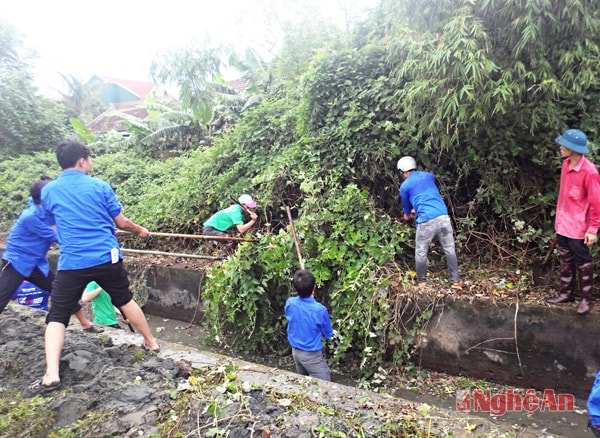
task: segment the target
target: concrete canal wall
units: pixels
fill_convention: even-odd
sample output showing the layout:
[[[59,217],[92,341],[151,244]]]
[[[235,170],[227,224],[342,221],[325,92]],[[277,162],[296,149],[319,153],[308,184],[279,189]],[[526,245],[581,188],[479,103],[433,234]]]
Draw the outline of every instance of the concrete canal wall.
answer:
[[[417,340],[417,356],[414,361],[424,368],[456,375],[463,375],[526,388],[550,389],[583,397],[587,397],[597,371],[600,367],[600,329],[599,308],[594,308],[588,315],[580,316],[570,306],[556,307],[536,305],[504,305],[483,301],[437,301],[434,307],[415,302],[413,310],[428,308],[432,311],[432,317],[423,326],[423,336]],[[203,320],[203,309],[201,294],[205,276],[203,272],[159,266],[154,266],[146,271],[148,300],[144,307],[145,311],[155,315],[190,322]]]
[[[438,304],[425,330],[426,335],[419,342],[420,365],[425,368],[457,375],[463,375],[526,388],[551,389],[586,399],[600,365],[600,322],[597,309],[584,316],[577,315],[572,307],[554,307],[538,305],[500,305],[477,301],[455,301]]]

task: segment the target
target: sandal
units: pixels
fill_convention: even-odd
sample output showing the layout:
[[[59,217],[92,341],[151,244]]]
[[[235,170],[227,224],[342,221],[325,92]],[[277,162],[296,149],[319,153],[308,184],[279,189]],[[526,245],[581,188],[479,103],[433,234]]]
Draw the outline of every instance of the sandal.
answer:
[[[30,384],[28,388],[35,392],[41,392],[45,393],[50,392],[56,390],[60,388],[61,384],[60,380],[52,382],[48,384],[43,384],[43,376]]]
[[[152,349],[144,342],[142,345],[142,349],[148,352],[155,353],[159,353],[160,351],[160,346],[157,341],[157,343],[158,347],[156,349]]]
[[[94,324],[91,325],[91,326],[85,329],[83,329],[84,332],[93,333],[103,333],[104,331],[104,329]]]

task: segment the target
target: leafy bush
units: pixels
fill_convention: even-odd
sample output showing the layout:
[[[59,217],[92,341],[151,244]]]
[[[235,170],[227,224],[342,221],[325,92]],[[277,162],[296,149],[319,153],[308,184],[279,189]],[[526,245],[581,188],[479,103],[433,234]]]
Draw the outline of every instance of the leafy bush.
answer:
[[[57,163],[55,154],[48,152],[41,152],[30,155],[23,155],[13,159],[0,161],[0,196],[2,208],[0,208],[0,231],[7,231],[21,211],[26,208],[29,196],[29,186],[43,175],[47,175],[54,178],[60,174],[60,169]]]
[[[335,336],[329,347],[335,361],[355,359],[357,374],[371,375],[382,360],[384,346],[381,342],[386,331],[395,329],[387,323],[393,319],[385,290],[389,284],[390,269],[384,268],[403,252],[403,246],[412,234],[407,228],[379,215],[366,192],[352,185],[341,188],[333,188],[322,194],[313,188],[317,185],[304,185],[307,197],[295,224],[306,268],[313,272],[318,283],[317,299],[329,307]],[[276,234],[265,236],[256,244],[242,245],[236,256],[213,268],[203,291],[207,306],[206,312],[208,324],[215,339],[242,351],[263,352],[283,351],[287,349],[284,310],[285,300],[294,293],[291,282],[294,272],[299,266],[293,246],[293,239],[287,231],[281,230]]]

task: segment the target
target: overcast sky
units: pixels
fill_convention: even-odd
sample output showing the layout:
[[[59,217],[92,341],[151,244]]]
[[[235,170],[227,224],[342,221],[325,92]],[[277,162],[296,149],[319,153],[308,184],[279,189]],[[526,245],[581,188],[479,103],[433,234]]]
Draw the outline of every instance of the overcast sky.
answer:
[[[39,57],[32,63],[37,85],[43,94],[52,95],[52,89],[65,89],[59,73],[73,76],[79,80],[86,81],[94,74],[137,80],[147,80],[150,63],[162,52],[183,47],[195,40],[202,40],[207,33],[213,41],[221,41],[237,45],[263,41],[269,37],[271,17],[291,12],[289,8],[270,14],[274,6],[283,4],[283,0],[230,0],[220,1],[198,0],[121,0],[86,1],[62,0],[14,0],[4,2],[0,8],[0,18],[11,23],[24,38],[24,46],[36,51]],[[296,5],[309,6],[317,13],[323,14],[340,26],[345,25],[343,7],[354,16],[358,16],[366,7],[375,5],[378,0],[295,0]]]

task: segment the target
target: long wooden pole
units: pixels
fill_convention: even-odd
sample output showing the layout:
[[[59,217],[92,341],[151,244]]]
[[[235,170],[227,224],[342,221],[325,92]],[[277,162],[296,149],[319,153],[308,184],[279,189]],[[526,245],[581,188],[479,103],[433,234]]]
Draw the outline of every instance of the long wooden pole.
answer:
[[[299,245],[293,220],[290,208],[286,205],[286,209],[291,228],[292,235],[293,237],[296,250],[299,261],[300,267],[301,269],[305,269],[303,260],[301,254]]]
[[[197,258],[201,259],[216,260],[220,260],[224,258],[224,257],[207,256],[203,255],[194,254],[176,253],[172,253],[160,251],[148,250],[140,250],[121,248],[122,253],[133,253],[155,255],[162,255],[176,257]],[[58,254],[60,253],[59,249],[52,249],[47,252],[50,254]],[[0,250],[4,250],[6,248],[0,244]]]
[[[253,242],[257,242],[259,239],[254,239],[238,237],[220,236],[193,235],[189,234],[168,233],[159,232],[150,232],[150,236],[165,237],[191,238],[195,239],[210,240],[232,241]],[[133,234],[128,232],[120,230],[116,230],[119,233]]]
[[[225,257],[220,257],[200,255],[195,254],[173,253],[165,252],[161,251],[147,250],[140,250],[121,248],[122,253],[148,254],[155,255],[162,255],[176,257],[197,258],[202,259],[215,260],[219,260]]]

